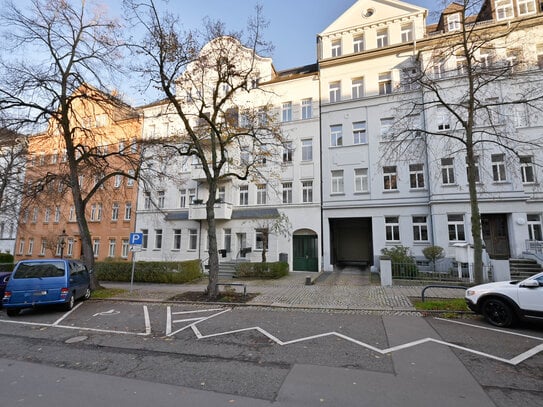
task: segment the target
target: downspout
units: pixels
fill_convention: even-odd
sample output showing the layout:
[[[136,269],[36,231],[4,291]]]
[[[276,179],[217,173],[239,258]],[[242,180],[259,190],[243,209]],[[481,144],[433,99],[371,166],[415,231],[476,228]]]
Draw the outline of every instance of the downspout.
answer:
[[[322,136],[322,103],[321,86],[320,63],[322,40],[321,36],[317,34],[317,73],[318,79],[319,101],[319,156],[320,196],[320,226],[321,256],[320,254],[321,262],[321,271],[324,271],[324,228],[323,195],[323,159]]]

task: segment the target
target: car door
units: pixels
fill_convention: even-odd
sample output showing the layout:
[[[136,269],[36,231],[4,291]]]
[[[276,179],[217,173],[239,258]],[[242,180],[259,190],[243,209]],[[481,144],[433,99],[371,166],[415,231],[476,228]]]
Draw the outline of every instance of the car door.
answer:
[[[522,309],[528,311],[532,311],[528,313],[531,314],[535,313],[543,315],[543,275],[536,279],[539,283],[539,287],[522,287],[520,283],[518,291],[519,304]]]

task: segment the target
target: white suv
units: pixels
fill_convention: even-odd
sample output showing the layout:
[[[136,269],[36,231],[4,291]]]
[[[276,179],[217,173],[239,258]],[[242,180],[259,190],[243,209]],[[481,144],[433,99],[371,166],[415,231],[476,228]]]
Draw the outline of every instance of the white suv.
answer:
[[[469,308],[476,313],[481,314],[493,325],[501,327],[505,327],[513,325],[519,318],[543,321],[543,273],[539,273],[522,281],[506,281],[477,285],[466,290],[465,297]]]

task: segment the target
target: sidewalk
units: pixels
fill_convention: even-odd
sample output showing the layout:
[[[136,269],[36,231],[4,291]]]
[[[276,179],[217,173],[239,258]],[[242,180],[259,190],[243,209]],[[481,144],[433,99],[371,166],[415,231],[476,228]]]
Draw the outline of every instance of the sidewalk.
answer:
[[[257,293],[259,294],[246,305],[300,308],[358,310],[393,312],[415,312],[409,298],[420,298],[423,286],[401,286],[383,287],[370,282],[367,274],[359,273],[339,272],[329,273],[291,272],[288,276],[277,280],[249,280],[235,279],[234,282],[246,283],[248,293]],[[203,278],[196,283],[181,285],[153,284],[146,284],[134,283],[131,291],[113,299],[134,299],[148,301],[167,301],[174,295],[192,291],[204,291],[207,285],[207,279]],[[463,298],[464,290],[452,289],[431,288],[426,293],[427,298],[435,297],[444,298]],[[102,285],[107,288],[119,288],[130,290],[130,283],[103,282]],[[316,282],[311,285],[306,285],[306,278]],[[241,286],[235,289],[240,290]]]

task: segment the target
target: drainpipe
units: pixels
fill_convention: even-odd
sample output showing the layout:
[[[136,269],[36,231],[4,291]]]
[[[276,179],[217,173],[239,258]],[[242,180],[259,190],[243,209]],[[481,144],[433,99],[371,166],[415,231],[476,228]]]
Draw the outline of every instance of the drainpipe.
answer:
[[[322,43],[322,39],[321,36],[317,35],[317,73],[318,79],[319,101],[319,153],[320,195],[320,226],[321,256],[320,254],[321,262],[321,271],[325,270],[324,269],[324,228],[323,195],[323,159],[322,136],[322,105],[320,65],[320,59]]]

